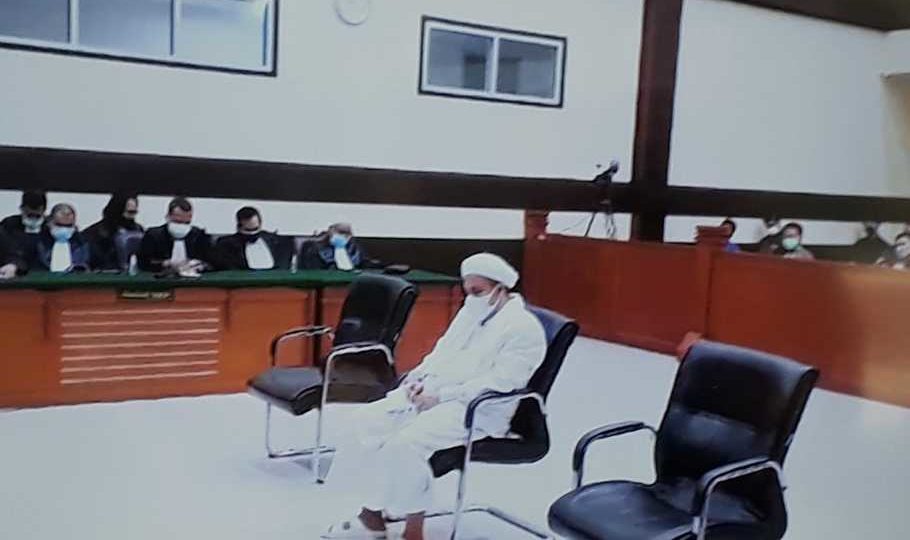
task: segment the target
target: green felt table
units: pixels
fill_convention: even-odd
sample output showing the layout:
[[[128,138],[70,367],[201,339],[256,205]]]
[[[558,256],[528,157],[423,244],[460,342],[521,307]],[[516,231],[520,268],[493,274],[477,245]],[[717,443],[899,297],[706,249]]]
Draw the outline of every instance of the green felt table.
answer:
[[[206,273],[198,278],[157,278],[152,274],[142,273],[133,277],[125,274],[91,273],[57,274],[44,272],[35,272],[12,280],[0,281],[0,290],[24,289],[39,290],[95,289],[166,290],[177,288],[246,288],[269,287],[317,288],[348,285],[357,276],[370,271],[345,272],[334,270],[303,270],[296,272],[273,270],[269,271],[227,271]],[[414,270],[401,277],[416,284],[454,285],[459,281],[456,277],[420,270]]]

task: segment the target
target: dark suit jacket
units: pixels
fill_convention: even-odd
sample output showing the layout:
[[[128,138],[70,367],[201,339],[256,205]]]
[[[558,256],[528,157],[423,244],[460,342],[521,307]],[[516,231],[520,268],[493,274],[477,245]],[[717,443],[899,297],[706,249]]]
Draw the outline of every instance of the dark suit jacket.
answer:
[[[217,258],[219,263],[219,269],[228,270],[249,270],[245,249],[248,241],[248,236],[240,233],[235,234],[219,238],[216,243]],[[293,250],[293,239],[272,233],[263,231],[260,236],[269,248],[275,263],[275,268],[287,270],[290,266]]]
[[[12,237],[0,226],[0,266],[4,266],[8,264],[16,264],[18,274],[23,274],[27,272],[28,266],[26,261],[19,247]]]
[[[159,272],[163,269],[162,263],[170,259],[174,242],[165,225],[147,229],[140,246],[138,256],[139,268],[144,271]],[[204,230],[194,226],[184,240],[188,259],[197,259],[205,263],[208,269],[219,266],[213,262],[212,244],[210,237]]]
[[[36,251],[39,238],[47,229],[47,225],[42,225],[41,233],[35,234],[26,233],[22,220],[22,216],[18,214],[6,217],[0,223],[0,227],[6,232],[8,236],[16,245],[24,261],[31,263],[36,259],[37,255]]]
[[[69,242],[72,268],[84,270],[89,270],[91,257],[89,244],[85,240],[80,232],[76,231],[71,238]],[[55,241],[49,231],[45,230],[39,236],[36,248],[35,258],[29,265],[36,270],[50,270],[52,252]]]
[[[99,221],[83,231],[83,235],[89,243],[92,257],[91,266],[97,270],[124,270],[121,266],[121,254],[118,249],[117,240],[119,233],[113,233],[106,225],[103,221]],[[136,223],[134,232],[140,236],[144,229]]]
[[[336,269],[334,258],[334,247],[330,245],[325,241],[319,240],[305,242],[301,247],[300,254],[298,258],[298,264],[300,269]],[[346,247],[347,252],[351,259],[354,268],[362,268],[370,263],[366,255],[354,239],[351,239]]]

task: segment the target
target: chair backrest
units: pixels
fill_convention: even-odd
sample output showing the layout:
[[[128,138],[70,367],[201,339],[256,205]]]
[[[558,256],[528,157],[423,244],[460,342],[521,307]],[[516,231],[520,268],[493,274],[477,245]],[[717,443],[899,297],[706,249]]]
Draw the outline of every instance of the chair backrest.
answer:
[[[399,337],[418,296],[417,287],[401,278],[378,274],[361,274],[352,282],[342,308],[340,319],[335,330],[334,346],[365,341],[376,341],[385,345],[394,352]]]
[[[576,322],[552,311],[528,305],[528,310],[537,317],[543,327],[547,343],[547,350],[543,361],[531,378],[527,387],[540,394],[546,399],[563,365],[567,352],[578,334],[579,326]],[[519,406],[511,422],[511,431],[527,439],[540,441],[543,437],[548,439],[546,420],[536,402],[524,399]]]
[[[658,433],[655,449],[656,468],[659,482],[671,482],[677,479],[697,480],[706,472],[715,467],[754,457],[768,457],[782,464],[799,421],[818,376],[816,369],[785,358],[744,348],[707,341],[700,341],[691,347],[680,365],[666,411]],[[769,495],[776,492],[773,476],[765,474],[740,479],[724,485],[724,489],[748,498],[760,509],[768,506]]]

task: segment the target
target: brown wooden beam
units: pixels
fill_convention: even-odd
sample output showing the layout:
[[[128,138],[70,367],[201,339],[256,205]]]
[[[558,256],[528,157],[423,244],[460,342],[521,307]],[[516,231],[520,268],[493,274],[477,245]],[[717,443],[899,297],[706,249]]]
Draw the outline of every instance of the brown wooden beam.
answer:
[[[890,31],[910,28],[910,3],[906,0],[732,0],[736,2],[766,8],[873,29],[885,31]]]
[[[668,184],[670,153],[683,0],[644,0],[644,8],[640,60],[639,84],[631,186],[642,196],[644,210],[633,214],[632,237],[643,240],[663,241],[666,214],[656,205],[647,203],[649,198],[662,196]]]

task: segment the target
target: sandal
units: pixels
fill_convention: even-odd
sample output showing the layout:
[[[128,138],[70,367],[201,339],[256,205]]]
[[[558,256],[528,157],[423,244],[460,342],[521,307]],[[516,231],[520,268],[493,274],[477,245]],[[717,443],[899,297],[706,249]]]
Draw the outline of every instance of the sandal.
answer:
[[[359,518],[354,519],[336,524],[331,526],[320,538],[325,539],[339,539],[376,540],[389,538],[386,530],[378,531],[367,528]]]

